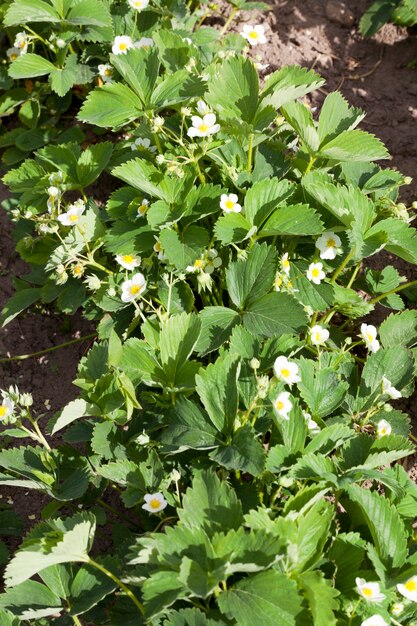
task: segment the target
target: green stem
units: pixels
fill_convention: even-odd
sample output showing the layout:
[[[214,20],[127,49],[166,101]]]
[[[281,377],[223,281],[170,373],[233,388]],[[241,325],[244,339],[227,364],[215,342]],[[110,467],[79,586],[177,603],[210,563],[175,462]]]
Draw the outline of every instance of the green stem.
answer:
[[[116,509],[101,499],[98,499],[97,502],[101,506],[106,509],[113,513],[113,514],[136,527],[137,525],[136,523],[124,514],[121,513]]]
[[[305,175],[309,173],[315,161],[315,157],[311,155],[310,158],[310,159],[305,172]]]
[[[153,137],[155,142],[155,144],[158,150],[159,154],[163,154],[163,152],[161,144],[158,136],[157,133],[153,133]]]
[[[94,267],[103,271],[110,275],[111,275],[115,274],[110,270],[101,264],[97,262],[89,255],[87,258],[88,258],[88,262],[87,265]]]
[[[368,304],[374,304],[382,300],[388,296],[397,292],[411,287],[417,285],[417,280],[416,280],[403,284],[398,287],[378,296],[368,302]]]
[[[123,591],[136,606],[142,615],[144,614],[144,608],[142,604],[136,597],[133,593],[117,576],[95,561],[89,558],[87,562],[91,566],[96,568],[112,580]]]
[[[194,161],[198,177],[201,183],[203,184],[206,182],[203,173],[202,173],[199,165],[198,160],[196,160]]]
[[[91,333],[91,334],[80,337],[56,346],[33,353],[6,358],[0,359],[0,363],[4,363],[14,361],[19,361],[34,357],[42,356],[43,355],[60,349],[82,341],[97,337],[97,333]]]
[[[30,422],[34,429],[40,443],[42,443],[46,449],[50,451],[52,449],[51,448],[49,444],[41,432],[37,423],[32,417],[29,411],[27,411],[27,418]]]
[[[362,265],[362,261],[359,261],[359,262],[356,266],[351,276],[347,285],[347,286],[349,289],[352,285]]]
[[[82,626],[82,624],[78,617],[74,615],[71,616],[74,622],[75,625],[76,623],[76,626]]]
[[[254,134],[250,133],[249,137],[248,152],[248,158],[247,169],[248,173],[251,173],[252,169],[252,164],[253,148],[253,144]]]
[[[348,626],[351,626],[354,618],[356,614],[356,612],[361,600],[359,599],[352,612],[349,619]]]
[[[338,277],[345,268],[354,255],[354,252],[355,251],[351,250],[334,273],[332,278],[330,282],[333,284],[335,283]]]
[[[233,7],[230,14],[223,27],[220,33],[220,35],[223,35],[227,30],[229,26],[233,20],[236,16],[239,10],[238,7]]]

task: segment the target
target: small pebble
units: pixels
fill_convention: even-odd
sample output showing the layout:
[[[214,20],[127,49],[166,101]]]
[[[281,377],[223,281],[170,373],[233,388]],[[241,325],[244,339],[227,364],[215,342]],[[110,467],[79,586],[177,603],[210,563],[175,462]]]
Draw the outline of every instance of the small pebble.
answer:
[[[341,26],[350,28],[354,22],[354,16],[352,12],[348,7],[346,3],[336,0],[328,0],[326,7],[326,15],[330,21],[340,24]]]

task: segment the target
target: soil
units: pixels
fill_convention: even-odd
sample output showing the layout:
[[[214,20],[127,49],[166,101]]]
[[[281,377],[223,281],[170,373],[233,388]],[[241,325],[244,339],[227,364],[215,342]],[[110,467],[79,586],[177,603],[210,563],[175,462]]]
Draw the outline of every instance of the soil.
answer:
[[[410,186],[404,188],[402,199],[410,204],[417,196],[416,155],[417,134],[417,38],[414,32],[387,24],[373,39],[364,40],[358,30],[359,18],[369,4],[369,0],[350,0],[346,3],[352,14],[353,24],[347,27],[330,20],[326,13],[327,0],[275,0],[268,15],[261,13],[245,13],[237,26],[240,31],[242,22],[259,23],[266,25],[268,44],[252,51],[261,61],[270,65],[266,73],[289,64],[297,64],[317,70],[327,80],[324,87],[307,99],[313,107],[320,107],[328,91],[339,89],[351,104],[364,109],[368,114],[361,127],[381,138],[388,148],[393,160],[386,165],[415,178]],[[77,396],[77,388],[72,385],[79,359],[89,346],[89,342],[81,342],[38,358],[32,358],[18,362],[0,363],[0,388],[6,388],[12,384],[33,394],[35,412],[51,415],[64,404]],[[50,312],[31,312],[16,319],[0,332],[0,358],[33,352],[54,346],[90,332],[92,326],[76,316],[69,321]],[[25,273],[25,264],[19,260],[14,250],[10,224],[2,211],[0,222],[1,245],[0,254],[0,308],[13,292],[12,279]],[[24,519],[24,532],[33,524],[33,515],[37,520],[48,498],[37,492],[1,488],[0,503],[13,502],[14,508]],[[417,425],[416,397],[402,401],[401,407],[409,413]],[[415,268],[400,260],[396,265],[399,270],[410,278],[415,275]],[[409,461],[409,473],[416,479],[417,473],[417,462],[413,459]],[[390,260],[380,255],[377,262],[384,264]],[[6,191],[3,186],[0,190],[0,200],[5,197]],[[13,539],[9,544],[12,549],[19,543]],[[380,320],[381,309],[375,313]]]

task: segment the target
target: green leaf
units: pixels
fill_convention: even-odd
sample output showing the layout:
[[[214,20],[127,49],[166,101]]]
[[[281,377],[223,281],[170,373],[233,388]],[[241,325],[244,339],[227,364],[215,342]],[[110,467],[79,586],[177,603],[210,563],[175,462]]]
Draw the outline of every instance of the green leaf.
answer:
[[[160,356],[161,364],[167,380],[173,386],[178,385],[182,367],[186,363],[194,349],[199,337],[201,326],[200,320],[196,315],[184,313],[180,315],[171,316],[164,324],[160,335]]]
[[[187,70],[183,69],[167,76],[153,89],[150,105],[158,109],[172,106],[193,97],[202,96],[205,90],[205,84],[201,78],[190,75]]]
[[[128,50],[126,54],[122,55],[111,55],[111,62],[115,69],[119,72],[126,82],[140,98],[144,106],[148,106],[158,76],[160,64],[158,57],[158,51],[154,46],[147,49],[143,48],[135,48]]]
[[[114,83],[112,84],[105,84],[102,88],[97,88],[90,93],[85,100],[78,114],[78,119],[100,127],[109,128],[114,128],[123,126],[130,123],[135,120],[141,115],[142,105],[138,96],[128,87],[121,83]]]
[[[259,85],[257,72],[251,59],[239,55],[225,60],[217,66],[216,71],[209,81],[206,100],[220,115],[222,119],[240,120],[249,124],[254,121],[258,106]]]
[[[370,391],[374,392],[377,388],[381,386],[383,377],[387,377],[391,384],[401,390],[404,387],[411,381],[413,374],[414,364],[409,352],[404,348],[398,346],[384,349],[380,349],[376,352],[369,355],[363,369],[361,390],[363,390],[363,395]],[[367,389],[363,389],[364,385]]]
[[[274,177],[267,180],[262,180],[255,183],[247,192],[244,205],[245,215],[252,225],[256,225],[259,228],[268,217],[279,205],[283,203],[294,193],[295,185],[287,179],[279,180]]]
[[[406,559],[408,553],[407,540],[407,536],[403,521],[396,509],[383,495],[364,489],[357,485],[350,485],[347,490],[350,499],[359,506],[370,530],[378,555],[384,564],[389,568],[397,568],[402,566]]]
[[[193,56],[195,48],[190,48],[190,43],[183,38],[180,34],[163,29],[156,32],[153,36],[154,41],[156,45],[156,51],[158,52],[162,62],[169,72],[174,72],[187,66],[190,59]]]
[[[268,79],[262,92],[263,103],[270,104],[277,108],[295,99],[300,98],[322,86],[326,81],[313,71],[295,65],[285,67],[269,75]]]
[[[183,497],[182,508],[177,509],[178,514],[181,525],[187,528],[203,529],[207,532],[213,533],[219,531],[224,532],[228,529],[238,529],[243,521],[241,502],[235,492],[227,482],[223,481],[212,471],[197,471],[192,482],[192,486],[187,489]]]
[[[265,463],[265,452],[260,442],[255,436],[253,429],[250,426],[246,425],[239,428],[233,433],[232,440],[228,443],[221,446],[210,454],[210,458],[220,465],[228,469],[240,470],[256,476],[260,475],[263,472]]]
[[[208,618],[206,616],[203,612],[195,608],[188,608],[186,609],[182,609],[177,612],[170,612],[168,619],[163,622],[164,626],[218,626],[219,622]]]
[[[71,2],[69,11],[66,16],[66,21],[75,26],[84,27],[80,34],[80,38],[85,41],[102,42],[107,42],[113,38],[114,34],[112,17],[109,8],[106,3],[98,0],[77,0],[77,2]]]
[[[79,570],[73,580],[71,586],[71,604],[70,615],[78,615],[84,613],[89,610],[105,597],[114,591],[117,587],[116,583],[107,576],[91,566],[87,565],[83,565]],[[103,563],[99,558],[98,562],[107,569],[114,572],[116,564],[115,559],[107,556]]]
[[[8,301],[1,312],[0,321],[1,327],[5,326],[24,310],[40,299],[41,293],[41,289],[37,287],[35,288],[26,288],[15,293]]]
[[[413,310],[408,310],[398,314],[393,314],[384,320],[379,329],[380,336],[382,344],[386,348],[398,346],[409,347],[417,342],[417,311]]]
[[[389,154],[383,143],[372,134],[358,130],[348,130],[343,132],[320,148],[319,155],[340,162],[349,162],[356,161],[363,162],[389,158]]]
[[[318,561],[322,558],[324,546],[329,536],[330,526],[333,519],[333,508],[331,504],[322,499],[313,504],[303,515],[299,514],[296,520],[297,528],[297,556],[292,567],[293,571],[302,572],[308,570]]]
[[[48,60],[36,54],[31,53],[27,53],[20,56],[9,66],[9,74],[13,79],[29,78],[41,76],[48,74],[51,72],[56,70],[55,66]]]
[[[51,591],[61,598],[65,599],[70,596],[71,567],[67,564],[60,564],[56,565],[53,565],[41,571],[39,576]]]
[[[335,613],[339,607],[339,603],[335,598],[339,595],[338,591],[332,587],[330,582],[324,578],[324,574],[320,571],[304,572],[300,577],[300,581],[306,595],[309,606],[313,619],[314,626],[336,626],[337,623]]]
[[[64,68],[56,68],[50,73],[49,80],[52,90],[60,96],[64,96],[76,82],[78,77],[77,74],[78,66],[76,54],[71,54],[66,59]]]
[[[57,432],[77,419],[86,416],[101,416],[101,410],[96,406],[80,398],[70,402],[55,416],[53,426],[51,433],[53,435]]]
[[[161,231],[160,237],[160,241],[165,255],[174,266],[181,271],[185,270],[189,266],[193,265],[194,261],[199,258],[209,243],[209,236],[207,230],[199,226],[192,224],[179,235],[175,230],[166,228]]]
[[[388,22],[392,16],[393,10],[398,4],[396,0],[375,0],[370,6],[363,15],[359,24],[361,33],[366,37],[370,37],[380,30],[384,24]]]
[[[298,362],[300,370],[301,381],[298,385],[301,396],[309,408],[313,416],[323,418],[332,413],[342,403],[348,388],[348,383],[342,380],[340,374],[329,368],[325,368],[321,369],[313,360],[309,359],[301,358]]]
[[[250,224],[241,213],[230,213],[220,217],[217,221],[214,227],[216,238],[226,245],[232,243],[240,243],[251,236],[251,226]]]
[[[347,101],[340,92],[333,92],[327,96],[323,104],[320,114],[318,127],[318,131],[321,145],[327,143],[344,131],[354,129],[360,122],[365,117],[365,113],[360,109],[350,108]]]
[[[201,322],[201,332],[195,348],[196,352],[203,356],[219,348],[229,338],[233,328],[240,320],[238,313],[226,307],[217,307],[204,307],[199,314]]]
[[[36,100],[27,100],[21,107],[19,111],[19,118],[23,124],[27,126],[31,129],[35,129],[40,115],[40,103]]]
[[[0,608],[11,608],[14,614],[21,619],[28,620],[38,619],[50,616],[60,612],[62,604],[61,599],[46,586],[38,582],[30,580],[26,580],[8,590],[0,596]]]
[[[6,27],[33,22],[60,22],[61,18],[58,12],[48,3],[41,0],[15,0],[9,7],[4,17],[3,23]]]
[[[321,432],[314,436],[314,437],[305,448],[305,453],[319,452],[323,454],[328,454],[342,445],[347,441],[354,437],[355,433],[347,424],[340,423],[336,423],[325,427]]]
[[[287,121],[301,138],[303,143],[310,154],[315,154],[318,150],[320,142],[319,138],[313,119],[311,109],[300,102],[296,101],[292,101],[287,103],[282,109],[283,114]]]
[[[252,303],[246,310],[244,314],[243,321],[246,328],[255,335],[259,334],[266,337],[278,335],[298,333],[307,326],[307,316],[302,305],[293,297],[288,294],[274,292],[264,296]]]
[[[54,564],[63,563],[88,561],[88,552],[95,529],[95,519],[91,514],[83,512],[65,520],[55,520],[49,522],[50,532],[45,534],[44,541],[30,542],[23,544],[22,548],[14,556],[7,566],[5,573],[6,586],[14,586],[20,584],[49,566]]]
[[[214,426],[221,432],[227,435],[231,433],[236,415],[238,406],[238,393],[237,382],[239,375],[240,368],[239,363],[239,357],[227,355],[218,358],[214,363],[208,365],[205,369],[201,369],[199,373],[196,377],[196,390]]]
[[[92,184],[106,167],[109,161],[113,151],[113,144],[110,142],[102,142],[90,146],[82,152],[80,157],[77,163],[76,170],[78,181],[83,188],[84,188]]]
[[[260,245],[256,244],[249,250],[246,261],[238,261],[231,263],[226,271],[226,280],[231,299],[236,306],[241,309],[254,302],[262,296],[269,292],[273,283],[275,275],[277,259],[275,249],[265,243]]]
[[[218,601],[219,609],[230,619],[235,620],[239,626],[253,626],[253,624],[262,624],[262,626],[288,626],[296,626],[298,615],[302,612],[301,598],[298,594],[295,581],[290,580],[283,574],[275,570],[269,570],[244,579],[234,585],[231,589],[220,594]]]
[[[284,235],[317,235],[323,232],[323,224],[315,210],[306,204],[295,204],[297,205],[284,206],[273,212],[271,216],[267,219],[259,233],[261,237],[267,236]]]
[[[204,450],[215,447],[221,443],[217,432],[210,423],[208,418],[197,405],[185,398],[180,397],[171,412],[171,418],[167,427],[162,433],[161,440],[165,445],[165,449],[171,452],[181,452],[187,448]]]

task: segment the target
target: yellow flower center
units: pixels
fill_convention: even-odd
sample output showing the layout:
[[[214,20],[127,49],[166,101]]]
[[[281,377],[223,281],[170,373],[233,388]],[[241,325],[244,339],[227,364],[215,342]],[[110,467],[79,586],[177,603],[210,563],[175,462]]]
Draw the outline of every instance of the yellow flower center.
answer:
[[[201,124],[199,127],[200,132],[205,132],[207,131],[209,127],[205,124]]]
[[[201,259],[199,259],[194,262],[194,267],[199,269],[203,267],[204,263]]]
[[[2,418],[6,415],[7,409],[5,406],[1,405],[0,406],[0,418]]]
[[[138,285],[132,285],[130,289],[130,293],[133,297],[134,296],[138,294],[139,294],[142,289],[142,286]]]
[[[149,501],[150,508],[155,509],[155,510],[160,508],[161,503],[159,499],[154,498]]]
[[[284,403],[281,401],[277,401],[276,403],[276,407],[278,411],[282,411],[284,408]]]
[[[21,49],[23,49],[25,47],[26,43],[23,39],[22,41],[17,44],[17,47]]]
[[[162,248],[161,244],[158,241],[154,246],[154,251],[157,252],[161,252]]]
[[[283,260],[283,267],[287,269],[288,268],[290,267],[290,261],[289,263],[288,259],[284,259],[286,260]]]
[[[282,369],[280,373],[281,373],[282,377],[286,378],[289,377],[290,373],[291,372],[287,369],[286,368]]]
[[[77,275],[80,275],[82,273],[83,269],[81,265],[76,265],[73,269],[73,273]]]
[[[123,51],[127,50],[127,44],[125,43],[121,43],[119,44],[119,48],[122,52]]]
[[[372,342],[373,340],[374,339],[372,334],[370,333],[366,333],[366,338],[367,336],[368,341]]]
[[[280,287],[282,284],[282,279],[281,277],[277,277],[275,280],[275,285],[276,287]]]
[[[336,244],[335,240],[330,238],[331,239],[328,239],[327,243],[327,247],[331,247],[331,248],[336,246]]]
[[[133,255],[123,255],[122,258],[123,262],[127,263],[129,264],[134,262],[135,258]]]
[[[258,33],[256,31],[252,31],[249,35],[249,37],[253,39],[257,39],[258,37]]]
[[[112,70],[107,68],[106,70],[105,68],[104,75],[107,76],[111,76],[112,74]]]
[[[404,585],[407,590],[411,592],[417,590],[417,582],[414,580],[409,580]]]
[[[11,61],[15,61],[18,57],[19,56],[15,53],[11,54],[10,57]]]
[[[230,200],[227,200],[225,204],[227,209],[233,209],[235,203],[229,199]]]
[[[367,597],[370,597],[374,594],[373,593],[372,589],[367,587],[363,587],[362,590],[363,595]]]
[[[319,277],[320,272],[318,268],[313,268],[311,272],[312,276],[316,278],[317,277]]]
[[[140,215],[144,215],[146,213],[148,206],[144,204],[143,204],[138,208],[138,212]]]
[[[319,332],[316,332],[315,335],[315,341],[318,342],[321,340],[321,337]]]
[[[381,430],[380,428],[380,433],[381,435],[385,435],[387,431],[386,432],[386,428],[382,428]],[[407,583],[408,584],[407,582],[405,586],[407,587]],[[411,583],[414,584],[415,586],[415,583]]]
[[[73,214],[69,216],[69,220],[74,223],[78,221],[79,216],[75,214]]]

